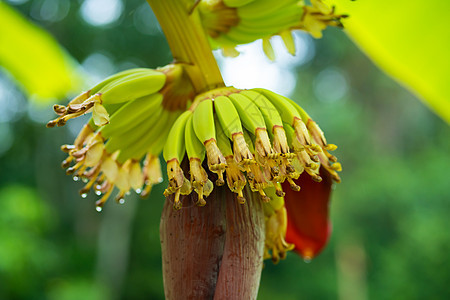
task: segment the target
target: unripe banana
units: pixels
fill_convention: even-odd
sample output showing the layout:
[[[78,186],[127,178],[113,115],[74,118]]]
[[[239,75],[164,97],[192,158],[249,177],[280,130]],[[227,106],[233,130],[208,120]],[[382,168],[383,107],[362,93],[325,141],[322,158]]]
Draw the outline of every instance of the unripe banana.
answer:
[[[186,185],[186,179],[180,165],[184,157],[186,148],[185,147],[185,130],[187,121],[192,115],[192,111],[186,111],[181,114],[170,129],[169,136],[163,150],[163,156],[167,163],[167,170],[169,181],[169,185],[164,194],[169,195],[175,192],[174,204],[174,208],[177,209],[181,208],[180,195],[183,185]]]
[[[158,107],[156,111],[154,111],[153,118],[144,118],[131,125],[130,127],[126,127],[121,130],[114,132],[110,135],[105,147],[106,151],[111,154],[120,149],[127,148],[137,143],[143,139],[148,133],[152,131],[155,127],[163,125],[168,113],[162,107]]]
[[[223,2],[226,6],[231,7],[240,7],[248,4],[254,1],[259,1],[257,0],[223,0]]]
[[[277,156],[274,152],[270,144],[270,140],[267,132],[265,123],[264,118],[261,113],[257,106],[247,97],[239,93],[236,93],[229,96],[236,108],[242,121],[245,128],[250,132],[256,136],[255,146],[256,154],[256,158],[260,163],[264,164],[266,158],[273,159]]]
[[[132,74],[111,82],[99,90],[98,94],[100,94],[100,103],[111,104],[129,101],[138,98],[158,92],[165,84],[166,77],[164,73],[149,69],[148,71]]]
[[[245,90],[240,93],[246,96],[255,103],[261,112],[264,118],[266,124],[273,136],[273,147],[276,152],[281,154],[285,156],[289,156],[289,149],[284,129],[283,128],[283,122],[278,110],[276,108],[263,94],[256,92],[252,90]]]
[[[265,195],[264,189],[268,187],[270,183],[266,179],[265,175],[259,164],[251,164],[247,173],[248,182],[250,187],[253,192],[259,192],[260,195],[263,202],[267,202],[271,199]],[[247,130],[244,130],[244,137],[246,142],[249,146],[250,151],[255,152],[255,149],[253,145],[253,141],[249,134]]]
[[[198,104],[194,111],[193,118],[193,125],[195,133],[199,140],[202,142],[206,149],[208,164],[208,168],[219,176],[215,185],[224,185],[223,175],[226,165],[226,161],[217,145],[213,109],[213,104],[211,99],[205,99]]]
[[[274,12],[279,10],[286,6],[294,5],[299,0],[279,0],[275,1],[271,0],[258,0],[248,4],[248,5],[238,8],[238,14],[241,19],[250,19],[259,18],[263,16],[267,16]]]
[[[218,119],[219,118],[215,118],[215,124],[217,140],[219,149],[221,150],[225,157],[227,164],[226,174],[228,187],[232,192],[237,193],[237,199],[241,204],[245,203],[245,199],[242,191],[245,186],[246,182],[245,176],[241,171],[234,157],[235,157],[231,148],[229,139],[227,138],[222,126]],[[244,141],[245,144],[245,138]]]
[[[194,130],[193,123],[193,118],[192,113],[187,121],[185,130],[184,135],[186,147],[186,152],[188,156],[189,160],[190,172],[191,176],[190,181],[192,186],[198,195],[198,200],[197,204],[201,206],[205,205],[206,203],[203,197],[204,193],[204,187],[208,181],[208,177],[206,171],[202,168],[202,163],[205,157],[205,148],[196,135]]]
[[[234,157],[237,163],[242,165],[246,165],[250,163],[254,163],[254,159],[247,145],[243,136],[243,131],[241,123],[239,114],[231,100],[225,96],[219,96],[214,99],[214,104],[215,112],[226,136],[233,141]]]
[[[125,104],[113,114],[110,112],[110,123],[102,127],[99,130],[104,138],[108,138],[112,135],[119,135],[123,133],[128,129],[134,125],[132,124],[138,124],[140,120],[148,121],[148,116],[155,116],[156,110],[161,104],[163,97],[160,93],[157,93],[146,96],[130,101]]]
[[[284,122],[291,125],[295,130],[295,132],[299,141],[307,150],[309,155],[314,159],[314,157],[320,149],[317,149],[317,146],[312,144],[309,132],[296,107],[293,105],[283,97],[273,92],[263,89],[253,89],[256,91],[261,93],[268,98],[281,114],[283,121]]]
[[[327,157],[330,162],[335,163],[337,162],[337,158],[329,153],[328,151],[332,151],[336,150],[337,146],[333,144],[328,144],[326,140],[323,132],[320,128],[317,123],[313,121],[311,117],[296,103],[292,100],[283,96],[279,95],[283,99],[284,99],[290,103],[296,108],[302,119],[306,124],[306,126],[313,139],[322,149],[322,151]],[[340,169],[339,165],[336,165],[336,168]],[[319,153],[321,151],[316,151]]]
[[[180,115],[172,126],[169,133],[170,137],[167,141],[164,147],[163,156],[166,161],[174,160],[178,160],[179,164],[183,160],[185,153],[186,149],[185,144],[185,138],[184,133],[186,128],[186,124],[188,120],[192,115],[192,111],[185,111]]]
[[[271,102],[263,95],[257,92],[250,90],[245,90],[240,92],[253,101],[258,107],[263,115],[267,125],[270,129],[271,135],[273,142],[273,149],[279,156],[276,163],[278,166],[279,170],[278,174],[273,174],[271,181],[275,183],[278,182],[283,182],[287,176],[292,177],[299,177],[295,174],[293,174],[295,170],[291,164],[292,159],[295,157],[295,153],[290,153],[288,143],[284,129],[282,120],[278,112]],[[266,167],[272,168],[275,167],[274,162],[269,160]],[[282,196],[284,192],[278,190],[279,195]]]
[[[118,80],[130,75],[137,74],[143,72],[145,72],[149,70],[148,68],[132,68],[134,69],[130,69],[119,72],[110,76],[98,83],[94,86],[88,91],[89,95],[93,95],[97,93],[104,87],[110,83],[114,81]]]

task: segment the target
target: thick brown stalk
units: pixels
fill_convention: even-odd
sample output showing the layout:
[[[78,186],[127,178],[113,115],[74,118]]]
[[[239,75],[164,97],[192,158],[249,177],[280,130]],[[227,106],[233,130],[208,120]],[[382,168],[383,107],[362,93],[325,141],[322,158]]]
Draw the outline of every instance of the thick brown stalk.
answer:
[[[193,204],[198,200],[195,192],[188,196],[183,197],[183,208],[177,211],[173,209],[173,197],[169,196],[166,200],[161,219],[160,234],[162,250],[164,286],[166,299],[256,299],[262,269],[265,232],[262,205],[258,196],[250,192],[245,193],[246,203],[242,205],[237,202],[235,195],[226,187],[216,187],[207,200],[207,204],[203,207],[198,207]]]

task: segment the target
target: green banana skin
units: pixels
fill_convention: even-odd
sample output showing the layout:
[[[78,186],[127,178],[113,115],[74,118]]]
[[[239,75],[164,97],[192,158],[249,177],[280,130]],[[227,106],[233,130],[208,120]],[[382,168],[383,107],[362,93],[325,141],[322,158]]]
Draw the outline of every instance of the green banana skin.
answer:
[[[239,114],[241,120],[245,128],[255,135],[256,130],[260,128],[266,128],[264,119],[260,111],[254,103],[250,99],[243,95],[237,93],[229,95],[229,97],[232,101],[236,108]]]
[[[231,140],[234,133],[238,133],[243,131],[239,115],[232,101],[227,97],[223,96],[219,96],[214,99],[214,106],[217,117],[227,137]]]
[[[99,92],[102,103],[111,104],[129,101],[158,92],[165,84],[166,77],[163,73],[152,70],[131,75],[112,82],[103,87]]]
[[[153,128],[158,125],[160,120],[165,116],[164,111],[161,106],[154,114],[152,118],[144,119],[136,124],[132,127],[125,128],[125,130],[119,134],[114,133],[108,140],[105,146],[105,150],[109,153],[113,153],[121,148],[128,147],[135,144],[145,136]]]
[[[144,118],[147,116],[152,116],[154,112],[160,107],[163,99],[162,95],[158,93],[146,96],[130,101],[123,105],[115,113],[111,113],[110,123],[102,127],[99,130],[104,138],[108,138],[112,135],[120,135],[128,129],[134,124],[141,123],[137,120],[145,120]]]
[[[132,69],[128,69],[112,75],[108,77],[102,81],[98,83],[88,91],[89,95],[93,95],[97,93],[104,87],[108,84],[112,82],[120,79],[125,77],[129,75],[135,74],[149,70],[148,68],[134,68]]]
[[[270,15],[270,13],[278,10],[286,6],[296,4],[299,0],[279,0],[275,1],[271,0],[259,0],[251,3],[238,9],[238,16],[242,19],[246,18],[250,19],[255,18],[259,18],[263,16]]]
[[[262,94],[251,90],[247,90],[245,91],[241,91],[241,95],[242,94],[247,97],[258,107],[262,114],[264,118],[266,124],[270,130],[268,131],[272,133],[272,128],[275,126],[283,126],[283,122],[279,113],[275,106]]]
[[[153,153],[156,152],[155,149],[161,151],[166,143],[171,126],[179,115],[179,113],[172,113],[167,111],[163,111],[162,117],[158,119],[157,124],[154,126],[139,139],[129,147],[121,149],[118,159],[119,162],[124,161],[130,158],[135,159],[141,159],[145,153],[149,152]]]
[[[184,157],[186,151],[185,144],[185,134],[186,124],[188,120],[192,115],[192,111],[185,111],[179,116],[175,122],[171,127],[169,135],[170,137],[167,141],[164,147],[163,155],[165,160],[168,161],[173,159],[177,159],[180,164]]]
[[[229,7],[240,7],[248,4],[255,1],[255,0],[223,0],[224,4]],[[259,0],[256,0],[257,1]]]
[[[197,158],[201,161],[203,161],[205,157],[205,148],[201,141],[198,139],[195,133],[193,125],[193,118],[192,113],[186,123],[186,127],[184,135],[186,148],[186,152],[188,156],[189,159],[193,158]]]
[[[205,99],[199,103],[195,110],[193,114],[193,125],[196,135],[201,142],[204,143],[209,140],[216,139],[215,130],[213,108],[213,104],[211,99]]]

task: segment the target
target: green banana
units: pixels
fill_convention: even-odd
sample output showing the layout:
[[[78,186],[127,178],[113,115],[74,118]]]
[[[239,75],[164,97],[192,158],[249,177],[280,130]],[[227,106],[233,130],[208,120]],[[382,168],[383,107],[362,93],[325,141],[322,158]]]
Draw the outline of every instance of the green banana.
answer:
[[[111,115],[109,124],[106,125],[100,128],[99,131],[105,139],[113,135],[119,135],[124,132],[132,126],[141,122],[138,120],[143,120],[147,121],[148,116],[154,116],[156,111],[155,110],[160,106],[163,99],[163,95],[156,93],[146,96],[130,101],[125,104],[119,109]]]
[[[163,156],[167,163],[167,172],[169,180],[169,185],[164,194],[167,196],[175,192],[174,203],[174,209],[180,209],[182,205],[179,198],[183,188],[188,186],[187,190],[188,190],[187,194],[191,193],[191,186],[189,182],[185,177],[180,165],[183,160],[186,151],[185,144],[185,130],[187,121],[192,115],[192,111],[186,111],[180,115],[170,129],[169,136],[164,147]]]
[[[243,131],[240,119],[240,116],[233,103],[228,97],[224,96],[219,96],[214,99],[214,104],[215,112],[226,136],[233,141],[234,157],[237,163],[241,165],[244,165],[255,162],[253,156],[248,148],[248,147],[243,136]]]
[[[98,83],[89,90],[88,91],[89,95],[93,95],[97,93],[104,87],[110,83],[114,81],[118,80],[130,75],[137,74],[141,72],[145,72],[150,69],[146,68],[132,68],[134,69],[130,69],[119,72],[110,76]]]
[[[271,0],[259,0],[248,4],[238,9],[238,16],[242,19],[251,19],[260,18],[264,16],[270,17],[270,14],[281,9],[286,6],[295,5],[299,0],[279,0],[275,1]]]
[[[241,24],[245,28],[250,29],[262,31],[268,31],[272,28],[273,32],[275,33],[283,29],[289,29],[290,27],[297,26],[300,24],[303,12],[303,8],[295,6],[291,6],[286,8],[283,10],[275,11],[271,11],[270,14],[264,15],[258,18],[247,18],[241,17],[241,22],[235,27],[241,27]]]
[[[257,106],[247,97],[239,93],[234,93],[229,96],[236,108],[239,114],[241,120],[245,128],[249,131],[256,136],[255,148],[256,154],[256,158],[260,163],[264,164],[266,158],[273,159],[277,156],[274,152],[270,144],[270,140],[267,132],[265,123],[264,118],[261,113]]]
[[[206,172],[202,166],[202,163],[205,157],[205,148],[196,135],[194,130],[192,112],[191,115],[187,121],[184,136],[186,147],[186,152],[188,156],[189,160],[190,171],[191,177],[190,181],[193,188],[196,192],[198,196],[198,200],[197,204],[201,206],[207,204],[203,197],[205,194],[206,198],[212,190],[213,185],[208,183],[209,180]],[[207,188],[205,191],[205,187]]]
[[[224,155],[226,160],[227,166],[226,172],[227,182],[229,189],[233,192],[237,194],[237,199],[239,203],[243,204],[246,200],[243,195],[243,189],[246,184],[246,179],[244,175],[241,171],[234,157],[235,157],[231,148],[230,142],[225,133],[220,121],[215,117],[215,124],[217,140],[218,146]],[[245,138],[244,141],[245,144]]]
[[[281,114],[283,122],[290,124],[295,130],[295,132],[301,144],[311,150],[312,156],[317,150],[317,148],[313,146],[311,140],[309,132],[298,111],[294,105],[293,105],[283,97],[273,92],[263,89],[253,89],[258,92],[259,92],[268,98],[276,108]]]
[[[248,4],[254,1],[259,1],[257,0],[223,0],[223,2],[226,6],[231,7],[240,7]]]
[[[179,115],[179,113],[171,112],[167,112],[168,116],[165,122],[162,120],[158,120],[163,124],[159,124],[146,135],[145,134],[144,138],[130,148],[130,150],[123,150],[123,155],[127,154],[130,157],[134,159],[140,159],[147,152],[157,155],[162,151],[168,139],[170,129]],[[118,159],[121,158],[120,154]],[[159,129],[159,135],[157,130]],[[154,132],[156,136],[153,135]]]
[[[125,127],[118,131],[113,133],[109,138],[106,144],[105,148],[108,153],[113,153],[120,149],[127,148],[135,144],[141,140],[147,135],[149,131],[152,131],[154,127],[160,125],[161,127],[164,123],[165,118],[167,118],[168,114],[162,107],[158,107],[158,110],[154,111],[154,116],[155,117],[141,120],[135,124],[130,127]]]
[[[250,188],[253,192],[259,192],[261,199],[265,202],[270,201],[270,198],[265,195],[264,189],[270,186],[265,177],[266,177],[264,173],[259,164],[251,164],[247,173],[247,177]],[[247,130],[244,130],[244,137],[246,142],[249,146],[250,151],[255,152],[255,149],[253,145],[253,141],[249,134]]]
[[[185,111],[179,116],[171,128],[169,133],[170,137],[167,141],[164,147],[163,156],[166,161],[177,160],[180,164],[184,157],[186,151],[185,144],[185,139],[184,134],[186,126],[187,121],[192,115],[192,111]]]
[[[276,152],[281,154],[285,156],[289,156],[289,148],[285,132],[283,128],[283,122],[278,110],[276,108],[263,94],[256,92],[252,90],[245,90],[240,93],[249,98],[258,107],[262,114],[264,118],[265,122],[273,136],[273,147]]]
[[[166,77],[164,73],[150,69],[145,72],[139,72],[136,74],[128,75],[117,80],[113,81],[102,87],[94,97],[98,95],[101,103],[111,104],[129,101],[138,98],[158,92],[165,84]]]
[[[193,125],[195,133],[198,138],[203,144],[205,146],[208,164],[208,168],[213,172],[217,174],[218,178],[216,182],[217,185],[224,185],[223,175],[226,165],[226,161],[217,145],[214,119],[212,99],[205,99],[198,104],[193,113]]]

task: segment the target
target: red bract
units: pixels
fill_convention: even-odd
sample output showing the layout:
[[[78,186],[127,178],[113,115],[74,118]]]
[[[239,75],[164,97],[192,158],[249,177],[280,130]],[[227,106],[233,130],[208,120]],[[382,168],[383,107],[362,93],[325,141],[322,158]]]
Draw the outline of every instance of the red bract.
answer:
[[[318,255],[327,243],[331,230],[331,224],[329,220],[329,204],[332,181],[328,173],[321,168],[321,176],[323,180],[320,182],[313,181],[309,175],[305,172],[295,181],[297,185],[301,186],[301,190],[298,192],[291,190],[287,182],[283,183],[283,189],[286,193],[285,198],[285,205],[287,212],[288,223],[287,228],[286,241],[295,245],[295,249],[305,260],[309,260]]]

